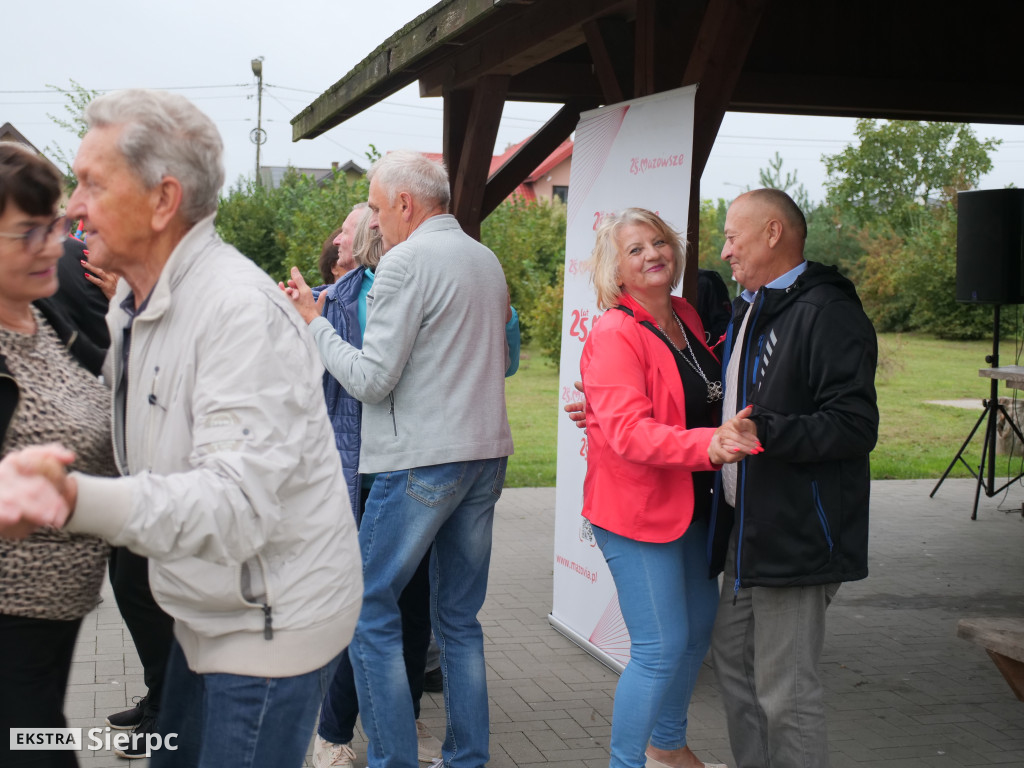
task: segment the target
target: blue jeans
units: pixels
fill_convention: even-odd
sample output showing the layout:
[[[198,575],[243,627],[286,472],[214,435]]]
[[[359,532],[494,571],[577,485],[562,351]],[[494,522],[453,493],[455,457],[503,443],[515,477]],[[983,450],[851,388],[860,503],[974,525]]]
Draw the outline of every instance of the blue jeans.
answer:
[[[429,556],[426,555],[398,600],[401,617],[403,658],[410,692],[412,697],[414,718],[419,718],[424,679],[427,650],[431,634],[429,611]],[[317,733],[328,742],[345,744],[352,741],[359,711],[355,681],[347,649],[342,654],[321,708]]]
[[[717,607],[717,580],[709,579],[706,549],[707,521],[694,521],[682,537],[669,543],[651,543],[632,540],[593,525],[594,536],[608,564],[616,586],[621,612],[631,639],[631,657],[618,682],[614,702],[609,768],[642,768],[646,762],[645,752],[648,742],[658,749],[671,750],[686,746],[687,710],[702,662],[708,650]]]
[[[303,764],[319,706],[338,661],[338,656],[323,667],[303,675],[281,678],[254,677],[228,674],[198,674],[190,670],[179,644],[175,639],[168,662],[163,697],[157,723],[160,734],[177,734],[176,750],[162,749],[152,752],[150,768],[225,768],[299,768]]]
[[[441,652],[447,725],[442,754],[446,768],[482,768],[489,760],[489,721],[482,631],[477,616],[486,595],[494,506],[501,493],[507,459],[503,458],[453,463],[377,474],[358,533],[363,559],[364,594],[362,610],[349,651],[356,683],[363,725],[369,740],[368,761],[371,768],[417,768],[416,732],[411,698],[402,652],[402,630],[398,598],[433,542],[430,561],[431,621]]]

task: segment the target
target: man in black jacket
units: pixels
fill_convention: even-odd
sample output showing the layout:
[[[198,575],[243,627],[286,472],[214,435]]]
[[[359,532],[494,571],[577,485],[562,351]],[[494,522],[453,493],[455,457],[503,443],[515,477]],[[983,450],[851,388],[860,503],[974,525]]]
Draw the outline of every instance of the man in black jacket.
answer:
[[[765,452],[723,468],[712,519],[709,547],[712,573],[726,572],[712,644],[714,665],[725,700],[731,746],[738,768],[829,765],[822,689],[817,669],[824,638],[825,610],[842,582],[866,578],[870,473],[868,455],[876,443],[878,419],[874,382],[877,353],[876,336],[851,283],[831,267],[803,260],[806,220],[788,194],[763,188],[739,196],[728,210],[722,255],[745,290],[736,303],[725,346],[726,395],[723,420],[749,404],[754,407],[751,419]]]

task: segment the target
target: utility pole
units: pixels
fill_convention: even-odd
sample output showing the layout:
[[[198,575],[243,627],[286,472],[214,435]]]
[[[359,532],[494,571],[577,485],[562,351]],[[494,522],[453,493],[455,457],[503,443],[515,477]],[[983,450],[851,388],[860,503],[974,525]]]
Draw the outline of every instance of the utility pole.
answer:
[[[262,97],[263,83],[262,64],[264,57],[260,56],[251,60],[252,73],[258,78],[258,110],[257,127],[250,132],[250,139],[256,146],[256,185],[262,185],[260,173],[260,146],[266,142],[266,133],[262,128]]]

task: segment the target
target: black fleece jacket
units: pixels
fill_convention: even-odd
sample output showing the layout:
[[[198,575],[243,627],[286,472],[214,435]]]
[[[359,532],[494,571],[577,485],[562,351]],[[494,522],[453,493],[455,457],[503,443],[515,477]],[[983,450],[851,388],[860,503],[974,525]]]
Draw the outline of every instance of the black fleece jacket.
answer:
[[[725,394],[737,398],[737,411],[750,404],[764,452],[739,463],[735,511],[724,502],[717,482],[709,542],[709,558],[713,575],[722,571],[733,524],[739,526],[736,587],[809,585],[858,580],[867,576],[868,517],[870,484],[869,455],[877,440],[878,416],[874,383],[878,341],[851,282],[832,268],[810,261],[806,269],[788,289],[760,289],[751,305],[738,298],[726,342],[725,370],[730,355],[741,355],[737,391]],[[752,312],[742,346],[734,348],[734,335],[746,311]]]

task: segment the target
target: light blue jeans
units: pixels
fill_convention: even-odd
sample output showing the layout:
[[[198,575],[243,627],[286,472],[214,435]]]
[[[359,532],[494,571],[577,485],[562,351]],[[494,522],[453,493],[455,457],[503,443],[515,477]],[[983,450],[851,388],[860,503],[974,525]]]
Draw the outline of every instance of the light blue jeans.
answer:
[[[175,639],[170,652],[157,726],[162,735],[177,734],[176,750],[162,749],[152,752],[150,768],[226,768],[301,768],[313,732],[318,709],[338,662],[338,656],[324,667],[302,675],[280,678],[255,677],[229,674],[198,674],[190,670],[179,644]]]
[[[368,761],[371,768],[417,768],[417,741],[412,702],[402,651],[402,630],[398,598],[433,542],[430,565],[431,623],[441,654],[447,727],[442,753],[446,768],[482,768],[489,760],[489,721],[482,631],[477,616],[486,596],[494,506],[502,491],[507,458],[452,463],[377,474],[358,532],[363,560],[364,592],[362,610],[349,651],[357,688],[361,718],[369,740]]]
[[[666,544],[635,541],[593,525],[594,536],[610,568],[618,593],[620,609],[631,639],[630,658],[616,688],[612,723],[610,768],[642,768],[646,762],[645,751],[648,744],[667,751],[686,746],[687,711],[698,673],[708,649],[717,606],[717,580],[709,578],[706,550],[707,521],[694,521],[682,537]]]

